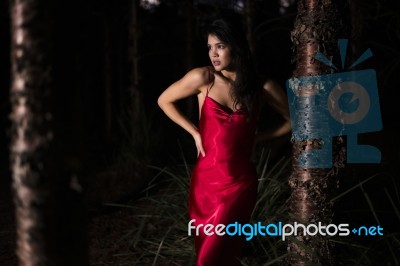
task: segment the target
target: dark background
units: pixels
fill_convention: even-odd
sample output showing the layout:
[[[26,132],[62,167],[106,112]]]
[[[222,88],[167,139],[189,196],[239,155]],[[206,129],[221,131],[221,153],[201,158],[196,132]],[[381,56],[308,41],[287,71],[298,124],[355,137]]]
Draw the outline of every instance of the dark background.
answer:
[[[184,0],[162,1],[159,6],[138,6],[139,69],[138,76],[143,105],[140,123],[132,127],[132,95],[130,89],[133,77],[131,46],[131,1],[66,1],[59,3],[56,9],[55,33],[54,76],[54,129],[62,182],[68,183],[72,176],[76,177],[88,192],[84,199],[75,196],[69,191],[62,192],[72,201],[60,207],[67,210],[76,202],[82,201],[91,213],[102,212],[101,203],[107,201],[120,202],[135,196],[151,177],[145,165],[172,165],[180,162],[180,146],[191,164],[195,159],[195,151],[190,136],[167,119],[156,104],[157,97],[166,88],[193,67],[209,65],[205,39],[202,33],[204,26],[221,13],[235,13],[238,18],[244,20],[238,8],[239,1],[193,1],[189,12]],[[375,165],[350,165],[343,170],[340,191],[344,190],[374,174],[383,174],[369,183],[376,206],[382,210],[382,226],[393,232],[398,232],[398,220],[379,189],[385,187],[394,193],[397,206],[399,202],[398,186],[399,182],[399,114],[400,28],[399,5],[397,1],[359,1],[358,20],[349,27],[349,36],[341,36],[357,44],[353,59],[370,47],[374,57],[361,65],[359,69],[374,68],[377,74],[383,124],[383,131],[360,135],[360,141],[377,146],[382,151],[382,163]],[[255,1],[253,21],[254,51],[259,73],[264,80],[272,78],[285,87],[285,80],[290,77],[293,70],[290,34],[296,14],[296,2],[277,1]],[[10,24],[8,1],[1,1],[0,6],[0,124],[0,168],[1,202],[11,201],[8,149],[10,138],[10,122],[8,118],[10,111],[9,91],[10,85]],[[336,206],[340,215],[337,220],[362,225],[376,224],[372,214],[351,215],[352,210],[366,208],[366,204],[360,191]],[[274,159],[290,154],[289,136],[262,144],[273,149]],[[270,110],[266,108],[264,117],[260,122],[260,130],[278,122],[279,118]],[[197,115],[196,102],[192,100],[179,104],[195,122]],[[349,16],[347,2],[341,0],[343,16]],[[10,204],[3,208],[6,216],[12,216]],[[191,23],[191,37],[188,38],[187,23]],[[117,173],[113,178],[110,172]],[[352,23],[349,17],[345,21]]]

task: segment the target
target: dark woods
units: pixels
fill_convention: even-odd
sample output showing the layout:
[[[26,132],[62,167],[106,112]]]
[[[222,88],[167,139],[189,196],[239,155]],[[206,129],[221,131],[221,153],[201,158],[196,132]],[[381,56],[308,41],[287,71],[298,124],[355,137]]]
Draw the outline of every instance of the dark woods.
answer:
[[[295,22],[298,7],[296,1],[289,0],[263,1],[254,0],[238,1],[177,0],[169,1],[128,1],[66,1],[55,4],[44,0],[3,1],[0,5],[1,89],[0,107],[1,115],[0,222],[6,229],[6,240],[0,243],[0,265],[15,265],[14,247],[18,245],[18,255],[21,265],[88,265],[88,231],[91,217],[110,211],[102,204],[107,202],[120,203],[139,196],[139,192],[156,173],[148,167],[181,164],[181,152],[191,163],[196,159],[192,139],[163,116],[156,105],[156,100],[161,91],[191,68],[209,64],[203,27],[221,14],[236,17],[246,28],[250,45],[255,57],[258,74],[263,80],[274,79],[283,87],[296,68],[299,75],[311,74],[300,67],[305,49],[298,45],[296,50],[292,51],[291,30],[303,28]],[[399,155],[398,126],[393,122],[399,113],[396,106],[399,63],[400,23],[397,16],[399,7],[395,1],[342,1],[335,7],[337,19],[332,26],[337,32],[326,37],[321,25],[315,25],[317,35],[312,36],[324,39],[333,58],[339,58],[334,38],[350,38],[350,62],[367,48],[372,48],[374,58],[361,67],[377,69],[384,128],[383,132],[362,136],[361,140],[379,147],[383,155],[382,164],[375,166],[348,167],[341,170],[339,194],[375,173],[387,173],[375,185],[394,189],[391,177],[398,169]],[[345,214],[339,209],[368,208],[363,192],[336,204],[337,221],[373,224],[377,222],[370,211],[358,216]],[[290,144],[287,138],[262,144],[271,149],[275,162],[283,155],[290,156]],[[395,233],[393,209],[384,207],[386,200],[373,202],[382,210],[382,223]],[[181,108],[196,122],[198,114],[196,98],[180,103]],[[268,107],[259,126],[261,130],[280,121]],[[13,173],[15,192],[9,193]],[[400,206],[397,196],[391,199],[396,207]],[[331,1],[301,1],[327,4]],[[10,202],[13,196],[16,215]],[[17,218],[15,232],[13,227],[15,214]],[[19,33],[24,36],[23,40],[18,39]],[[370,197],[380,197],[378,192]]]
[[[218,4],[205,1],[161,1],[159,6],[141,4],[137,1],[92,1],[76,6],[64,3],[57,18],[55,65],[58,104],[56,111],[60,118],[56,122],[63,140],[63,156],[67,162],[69,171],[78,172],[85,169],[91,173],[100,171],[116,163],[114,170],[130,179],[133,172],[139,178],[144,177],[149,163],[157,165],[168,162],[179,156],[179,141],[183,145],[185,153],[193,160],[191,139],[163,116],[156,105],[156,100],[161,91],[191,68],[209,64],[204,33],[205,26],[211,21],[222,14],[235,17],[244,23],[251,18],[254,30],[250,32],[255,40],[253,49],[261,55],[258,60],[259,72],[264,78],[272,76],[284,85],[284,81],[290,74],[290,42],[288,33],[292,24],[295,6],[292,5],[281,10],[278,2],[264,3],[260,1],[257,6],[253,6],[247,17],[241,14],[240,4],[228,1]],[[122,181],[117,191],[92,195],[101,200],[114,200],[133,192]],[[198,116],[197,104],[195,98],[181,103],[181,107],[195,121]],[[131,188],[138,187],[146,180],[135,179],[131,181]],[[278,22],[269,22],[267,18],[277,18]],[[270,52],[269,48],[278,49],[282,52]],[[97,176],[95,186],[101,186]],[[263,12],[254,12],[258,7]],[[280,28],[272,29],[278,23]],[[277,69],[273,65],[282,66]]]

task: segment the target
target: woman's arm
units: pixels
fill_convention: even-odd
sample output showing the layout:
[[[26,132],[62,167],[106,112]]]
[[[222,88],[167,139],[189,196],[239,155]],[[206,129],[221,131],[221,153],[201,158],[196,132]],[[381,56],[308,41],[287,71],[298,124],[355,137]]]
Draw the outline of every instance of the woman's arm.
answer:
[[[202,146],[200,133],[197,128],[177,107],[175,103],[177,101],[188,97],[192,95],[199,94],[202,87],[207,86],[208,82],[208,72],[207,68],[203,67],[204,68],[196,68],[190,71],[181,79],[177,81],[170,86],[159,96],[158,100],[158,104],[167,116],[174,122],[180,126],[192,135],[195,141],[198,153],[200,153],[204,156],[206,155]]]
[[[264,91],[264,97],[267,103],[275,110],[284,118],[284,122],[277,127],[260,133],[256,135],[256,142],[260,142],[266,140],[276,137],[278,137],[290,132],[291,128],[289,111],[287,97],[282,88],[277,82],[273,81],[268,81],[263,85]]]

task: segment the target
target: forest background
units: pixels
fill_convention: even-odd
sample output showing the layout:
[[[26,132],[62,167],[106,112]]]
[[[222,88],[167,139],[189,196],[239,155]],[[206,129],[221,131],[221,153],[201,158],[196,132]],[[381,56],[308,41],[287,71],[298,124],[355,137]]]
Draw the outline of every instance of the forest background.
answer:
[[[231,13],[244,23],[254,55],[259,75],[264,80],[273,79],[283,87],[294,71],[292,44],[290,37],[297,11],[297,2],[293,0],[249,1],[209,1],[205,0],[177,1],[74,1],[61,2],[48,8],[53,14],[54,24],[48,25],[52,44],[49,51],[52,67],[52,86],[50,96],[43,101],[52,118],[51,127],[55,142],[50,154],[55,169],[50,169],[57,189],[56,201],[58,205],[53,214],[60,228],[68,224],[67,229],[58,231],[58,237],[65,240],[55,253],[63,257],[63,250],[73,250],[85,258],[85,246],[100,248],[95,239],[105,238],[104,231],[120,227],[109,223],[121,214],[115,204],[127,206],[139,199],[157,182],[160,171],[183,164],[190,167],[195,161],[194,146],[190,136],[167,119],[156,104],[157,97],[166,87],[192,68],[210,64],[203,32],[205,26],[222,13]],[[398,233],[400,195],[398,190],[400,154],[398,117],[400,53],[400,8],[398,1],[359,0],[355,1],[338,1],[339,14],[345,27],[340,37],[349,39],[349,63],[370,47],[374,56],[360,65],[358,69],[376,69],[383,125],[382,131],[360,135],[361,141],[378,147],[382,153],[382,163],[374,165],[348,165],[342,170],[338,194],[355,187],[349,196],[336,204],[339,222],[349,219],[355,224],[375,225],[377,221],[392,234]],[[12,265],[15,260],[14,249],[14,219],[11,190],[10,149],[12,134],[10,116],[12,105],[10,98],[11,76],[11,32],[10,1],[0,3],[0,89],[0,189],[0,226],[6,240],[0,243],[0,261]],[[259,144],[260,155],[263,149],[269,153],[269,165],[275,165],[291,155],[289,136]],[[267,107],[259,126],[259,131],[279,123],[279,117]],[[196,97],[178,104],[194,122],[198,116]],[[91,260],[115,260],[115,246],[104,259],[91,249]],[[92,226],[97,217],[107,217],[107,229]],[[363,245],[371,247],[375,245],[371,239],[362,239]],[[378,246],[389,254],[397,251]],[[78,230],[82,235],[70,234]],[[331,55],[338,60],[339,54]]]

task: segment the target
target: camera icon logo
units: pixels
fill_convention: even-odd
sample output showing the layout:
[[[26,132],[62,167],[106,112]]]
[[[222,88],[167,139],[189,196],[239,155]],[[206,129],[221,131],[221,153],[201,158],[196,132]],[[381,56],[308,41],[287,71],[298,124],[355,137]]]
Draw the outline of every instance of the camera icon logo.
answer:
[[[357,123],[363,119],[367,115],[370,108],[370,100],[369,95],[365,88],[359,84],[351,81],[346,81],[348,82],[343,82],[335,86],[330,93],[328,97],[328,105],[328,109],[331,116],[340,123],[347,124],[353,124]]]
[[[382,126],[377,83],[375,70],[368,69],[315,76],[308,76],[296,78],[292,78],[287,81],[287,89],[292,129],[292,138],[297,141],[302,141],[320,139],[322,143],[321,147],[303,151],[298,160],[299,165],[304,168],[332,168],[332,137],[347,135],[347,163],[379,163],[381,159],[381,153],[375,146],[358,144],[358,134],[363,133],[380,131]],[[344,62],[347,40],[341,39],[339,44],[342,60],[342,67],[344,67]],[[319,52],[314,58],[334,68],[338,69],[323,55]],[[350,68],[369,58],[372,54],[369,48]]]

